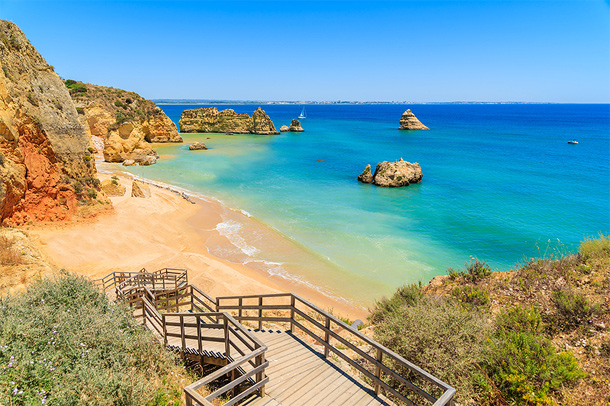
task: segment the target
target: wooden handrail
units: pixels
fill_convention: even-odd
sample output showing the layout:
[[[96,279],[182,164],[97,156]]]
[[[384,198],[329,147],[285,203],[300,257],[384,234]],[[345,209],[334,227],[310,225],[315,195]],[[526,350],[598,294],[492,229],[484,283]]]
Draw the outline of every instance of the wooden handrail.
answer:
[[[404,385],[418,395],[429,401],[434,402],[433,406],[451,405],[455,392],[454,388],[353,328],[334,316],[301,297],[291,293],[280,293],[276,294],[228,296],[217,297],[217,307],[219,311],[238,311],[237,321],[259,321],[259,329],[264,321],[290,322],[292,331],[295,326],[324,346],[324,356],[328,357],[331,352],[342,358],[365,375],[372,381],[375,392],[379,393],[381,387],[402,401],[408,403],[414,403],[382,380],[383,373]],[[384,358],[399,364],[443,391],[438,398],[428,393],[384,363]],[[349,341],[342,337],[333,330],[331,322],[345,330],[359,340],[371,346],[378,354],[374,357],[370,356]],[[375,369],[374,373],[367,370],[331,343],[331,338],[336,340],[368,361]],[[266,310],[290,310],[290,317],[265,317],[262,313]],[[297,320],[297,315],[313,325],[322,332],[324,337],[320,337]],[[290,304],[263,304],[266,298],[290,298]],[[323,322],[318,321],[296,306],[303,305],[316,316],[322,318]],[[258,310],[258,316],[242,316],[242,310]],[[242,304],[248,299],[253,300],[258,298],[258,304]],[[230,304],[223,304],[227,301],[237,302]]]

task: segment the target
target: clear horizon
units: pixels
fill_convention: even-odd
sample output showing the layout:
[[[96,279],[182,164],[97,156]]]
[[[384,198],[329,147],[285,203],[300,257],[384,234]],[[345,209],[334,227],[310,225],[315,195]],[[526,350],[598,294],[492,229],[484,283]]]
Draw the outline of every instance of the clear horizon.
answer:
[[[610,4],[607,0],[563,1],[480,1],[300,2],[156,1],[68,1],[0,0],[0,18],[15,22],[61,77],[137,92],[148,99],[172,99],[264,101],[417,101],[412,103],[482,102],[551,103],[610,103]]]

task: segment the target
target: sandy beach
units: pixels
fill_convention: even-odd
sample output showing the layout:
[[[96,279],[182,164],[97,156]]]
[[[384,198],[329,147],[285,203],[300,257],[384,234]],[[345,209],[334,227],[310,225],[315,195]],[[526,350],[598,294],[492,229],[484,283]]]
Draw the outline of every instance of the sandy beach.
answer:
[[[216,247],[225,245],[229,249],[234,249],[229,241],[216,230],[216,225],[222,221],[221,214],[227,210],[218,201],[194,199],[195,205],[178,194],[163,187],[150,186],[151,198],[131,198],[132,176],[121,171],[111,172],[106,168],[99,173],[100,181],[116,175],[127,190],[124,196],[110,198],[115,209],[109,213],[68,225],[36,227],[29,230],[30,235],[38,237],[45,255],[55,266],[93,278],[100,278],[114,271],[136,271],[144,267],[151,270],[167,267],[188,269],[190,282],[213,297],[223,296],[285,292],[294,292],[326,310],[332,310],[334,314],[356,319],[366,320],[366,310],[329,297],[306,285],[216,257],[209,253],[206,244],[211,243]]]

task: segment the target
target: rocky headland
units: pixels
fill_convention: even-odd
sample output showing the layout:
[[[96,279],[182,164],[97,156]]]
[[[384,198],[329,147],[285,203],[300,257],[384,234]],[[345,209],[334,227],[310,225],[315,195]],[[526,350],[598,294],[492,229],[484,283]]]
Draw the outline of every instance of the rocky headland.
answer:
[[[371,183],[378,186],[387,187],[399,187],[408,186],[412,183],[419,183],[422,179],[422,172],[419,163],[412,163],[405,161],[401,158],[400,160],[393,162],[384,161],[377,164],[375,171],[372,175],[371,170],[371,166],[368,164],[363,173],[358,176],[358,181],[365,183]]]
[[[85,205],[108,201],[100,188],[89,139],[84,126],[79,120],[78,115],[67,88],[54,70],[29,42],[21,30],[13,23],[0,20],[0,62],[2,69],[0,76],[0,225],[11,226],[43,221],[68,220]]]
[[[228,109],[220,111],[215,107],[209,107],[205,108],[189,109],[183,111],[179,122],[180,132],[187,133],[219,133],[242,134],[272,135],[279,134],[269,116],[259,107],[253,112],[252,116],[245,113],[237,113],[232,109]]]
[[[280,128],[280,132],[304,132],[304,130],[301,126],[301,124],[299,120],[293,119],[290,126],[285,125]]]
[[[400,119],[400,125],[399,130],[420,130],[429,129],[427,126],[423,125],[411,111],[410,109],[407,109],[402,115]]]
[[[92,141],[92,147],[103,155],[105,161],[112,162],[122,162],[129,160],[145,165],[155,163],[158,156],[149,143],[183,142],[174,123],[169,118],[154,102],[143,98],[136,93],[110,87],[99,86],[67,79],[65,84],[69,91],[78,112],[79,120],[84,126]]]

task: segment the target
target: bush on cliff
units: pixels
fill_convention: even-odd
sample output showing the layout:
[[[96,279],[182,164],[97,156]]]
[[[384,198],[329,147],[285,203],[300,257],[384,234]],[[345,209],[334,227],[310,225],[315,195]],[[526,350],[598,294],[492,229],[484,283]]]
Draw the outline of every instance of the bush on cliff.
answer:
[[[162,348],[150,332],[137,324],[126,306],[112,304],[86,278],[64,273],[53,279],[41,280],[30,286],[25,294],[0,298],[0,399],[2,404],[19,405],[49,404],[65,405],[180,405],[181,390],[178,384],[179,376],[184,374],[173,355]]]

